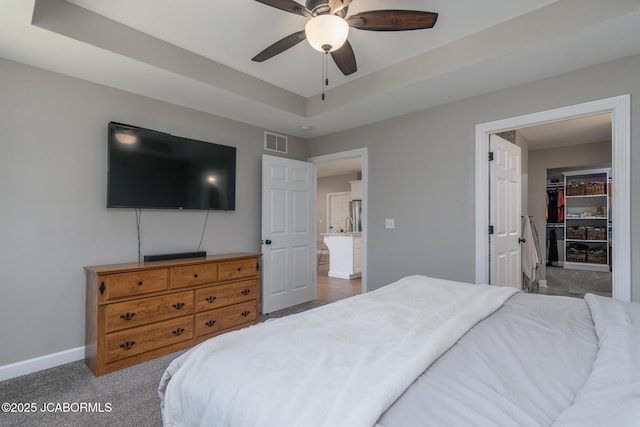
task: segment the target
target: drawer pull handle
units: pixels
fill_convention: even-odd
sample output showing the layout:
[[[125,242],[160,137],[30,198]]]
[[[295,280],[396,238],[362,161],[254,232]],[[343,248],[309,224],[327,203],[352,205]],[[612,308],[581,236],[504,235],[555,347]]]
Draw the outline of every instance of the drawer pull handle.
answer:
[[[119,317],[123,319],[123,320],[128,321],[132,320],[136,313],[134,312],[128,312],[124,314]]]
[[[241,271],[241,267],[238,267],[237,270],[239,273]]]
[[[248,289],[244,289],[241,293],[246,296],[247,295],[252,291]]]
[[[143,285],[143,281],[141,280],[137,282],[138,287],[139,286],[142,286]]]
[[[175,335],[178,336],[182,334],[183,332],[184,334],[185,329],[183,328],[179,328],[171,332]]]
[[[193,277],[196,278],[198,278],[198,274],[196,272]]]
[[[244,311],[240,314],[244,317],[247,317],[250,313],[250,311]]]
[[[121,348],[125,350],[130,350],[133,346],[135,343],[135,341],[128,341],[118,346]]]
[[[184,307],[185,304],[181,302],[179,302],[174,304],[173,303],[172,307],[178,310]]]
[[[209,327],[211,327],[217,322],[214,320],[210,320],[206,322],[205,325]]]
[[[214,296],[210,296],[205,299],[205,300],[210,303],[213,303],[216,299],[216,297]]]

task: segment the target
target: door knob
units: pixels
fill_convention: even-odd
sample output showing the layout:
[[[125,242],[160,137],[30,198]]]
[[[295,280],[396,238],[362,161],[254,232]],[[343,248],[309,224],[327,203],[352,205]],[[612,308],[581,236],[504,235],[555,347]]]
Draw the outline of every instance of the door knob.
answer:
[[[518,241],[518,243],[525,243],[526,241],[527,240],[523,238],[519,238]]]
[[[272,241],[268,239],[266,241],[265,239],[265,244],[267,245],[271,245],[272,243]]]

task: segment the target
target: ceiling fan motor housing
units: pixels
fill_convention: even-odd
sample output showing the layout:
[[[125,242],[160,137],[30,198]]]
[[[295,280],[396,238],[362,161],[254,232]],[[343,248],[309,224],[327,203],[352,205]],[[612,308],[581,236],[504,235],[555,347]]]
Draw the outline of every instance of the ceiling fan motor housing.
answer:
[[[307,0],[305,4],[307,10],[311,11],[314,16],[326,13],[330,13],[331,7],[328,0]]]

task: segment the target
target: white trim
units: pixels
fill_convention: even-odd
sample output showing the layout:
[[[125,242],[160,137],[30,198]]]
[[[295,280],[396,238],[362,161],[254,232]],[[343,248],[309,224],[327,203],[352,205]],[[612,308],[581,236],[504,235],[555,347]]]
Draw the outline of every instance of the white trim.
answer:
[[[79,347],[30,359],[2,366],[0,366],[0,381],[3,381],[29,374],[46,369],[73,362],[84,359],[85,355],[85,346]]]
[[[476,169],[475,180],[476,198],[475,203],[476,213],[476,283],[486,283],[488,279],[488,178],[488,164],[487,157],[490,134],[525,127],[543,124],[608,112],[612,113],[612,164],[613,190],[612,209],[614,253],[613,258],[613,298],[624,301],[631,301],[631,218],[630,191],[631,187],[630,164],[630,94],[619,96],[531,114],[476,125],[475,139],[476,149]]]
[[[315,164],[345,159],[360,157],[362,169],[362,194],[363,196],[362,211],[362,293],[366,293],[368,289],[368,272],[367,265],[368,253],[367,249],[368,235],[367,227],[368,215],[368,147],[356,149],[308,158],[307,161]]]

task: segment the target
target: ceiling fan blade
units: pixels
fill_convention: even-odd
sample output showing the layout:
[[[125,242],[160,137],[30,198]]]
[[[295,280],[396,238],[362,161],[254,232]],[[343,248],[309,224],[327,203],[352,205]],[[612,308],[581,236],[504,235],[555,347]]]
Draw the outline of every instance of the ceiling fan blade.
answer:
[[[378,10],[374,11],[362,12],[348,18],[347,20],[350,26],[357,29],[375,31],[401,31],[431,28],[435,25],[438,17],[437,13],[421,11],[405,10]]]
[[[357,71],[357,66],[354,52],[350,44],[347,40],[343,46],[339,49],[330,53],[335,63],[344,75],[349,75]]]
[[[312,16],[311,12],[309,11],[302,5],[293,0],[255,0],[266,5],[282,10],[309,18]]]
[[[304,30],[302,30],[287,36],[271,45],[265,49],[255,56],[252,60],[256,62],[262,62],[275,56],[296,45],[307,38]]]

